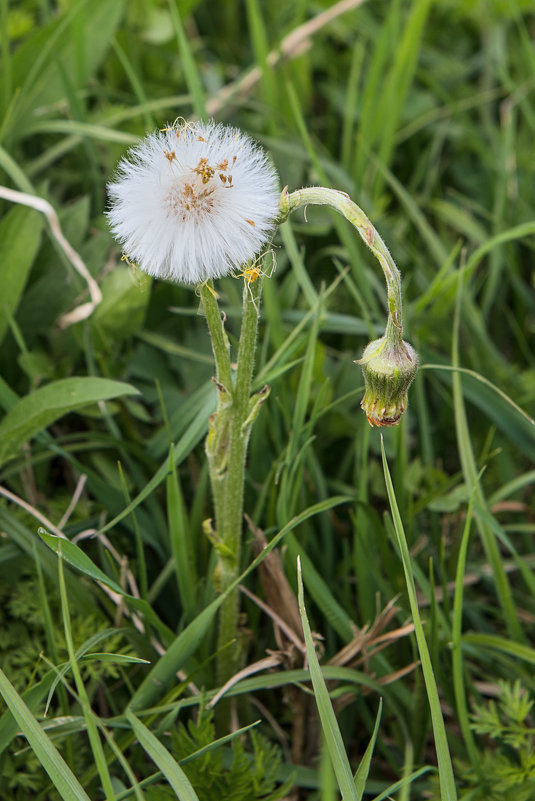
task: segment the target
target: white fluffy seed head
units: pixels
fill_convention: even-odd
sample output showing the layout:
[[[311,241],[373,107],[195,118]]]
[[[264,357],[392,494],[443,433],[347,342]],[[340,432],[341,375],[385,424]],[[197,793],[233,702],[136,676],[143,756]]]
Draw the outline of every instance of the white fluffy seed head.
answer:
[[[119,163],[116,178],[107,186],[111,202],[107,215],[112,232],[121,244],[127,257],[152,276],[193,284],[224,275],[254,258],[269,239],[274,229],[279,199],[277,176],[264,151],[240,130],[212,122],[188,123],[149,135]]]

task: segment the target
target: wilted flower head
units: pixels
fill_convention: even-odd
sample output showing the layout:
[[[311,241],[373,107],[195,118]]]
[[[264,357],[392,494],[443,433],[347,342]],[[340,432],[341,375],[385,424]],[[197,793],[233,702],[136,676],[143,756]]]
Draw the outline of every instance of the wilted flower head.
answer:
[[[266,243],[273,231],[278,211],[279,194],[277,177],[263,150],[240,130],[212,122],[188,123],[149,135],[119,163],[117,177],[108,187],[112,205],[107,213],[112,231],[123,247],[126,256],[152,276],[188,283],[197,283],[227,274],[236,266],[242,265],[254,258]]]
[[[398,423],[408,404],[408,389],[418,370],[418,355],[412,346],[398,337],[390,338],[386,336],[371,342],[366,346],[361,359],[356,362],[361,366],[365,381],[365,394],[360,405],[366,413],[370,425],[383,426],[392,426]]]

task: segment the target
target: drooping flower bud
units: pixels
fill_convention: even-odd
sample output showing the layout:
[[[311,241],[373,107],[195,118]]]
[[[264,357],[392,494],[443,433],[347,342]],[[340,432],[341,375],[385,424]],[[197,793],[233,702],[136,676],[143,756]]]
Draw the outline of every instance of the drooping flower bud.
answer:
[[[416,374],[418,365],[418,355],[411,345],[399,338],[382,338],[372,341],[366,346],[361,359],[355,362],[361,366],[365,382],[365,394],[361,402],[361,408],[365,411],[370,425],[383,426],[397,425],[408,404],[408,389]]]

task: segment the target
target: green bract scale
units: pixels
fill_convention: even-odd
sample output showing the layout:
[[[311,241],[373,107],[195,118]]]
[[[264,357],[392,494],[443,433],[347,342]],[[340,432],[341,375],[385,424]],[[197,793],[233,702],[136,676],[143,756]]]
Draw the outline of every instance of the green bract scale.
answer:
[[[361,407],[365,412],[371,426],[392,426],[398,423],[408,404],[408,389],[416,374],[418,366],[418,355],[412,346],[400,338],[397,340],[384,337],[373,341],[366,346],[361,359],[355,362],[361,366],[365,381],[365,394],[361,402]]]

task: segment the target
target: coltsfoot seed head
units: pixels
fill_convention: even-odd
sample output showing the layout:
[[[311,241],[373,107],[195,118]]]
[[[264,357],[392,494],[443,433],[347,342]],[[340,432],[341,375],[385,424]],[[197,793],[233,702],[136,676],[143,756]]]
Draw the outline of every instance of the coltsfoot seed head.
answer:
[[[240,130],[212,122],[205,123],[186,123],[151,134],[129,151],[119,164],[115,178],[108,186],[110,205],[107,215],[113,234],[121,244],[127,257],[150,275],[183,283],[194,284],[225,275],[252,260],[269,240],[274,230],[279,210],[278,178],[264,151]]]

